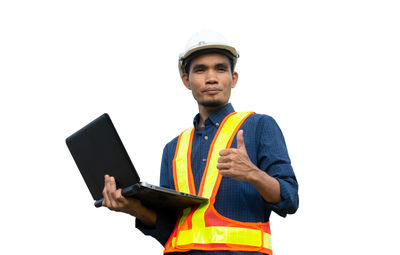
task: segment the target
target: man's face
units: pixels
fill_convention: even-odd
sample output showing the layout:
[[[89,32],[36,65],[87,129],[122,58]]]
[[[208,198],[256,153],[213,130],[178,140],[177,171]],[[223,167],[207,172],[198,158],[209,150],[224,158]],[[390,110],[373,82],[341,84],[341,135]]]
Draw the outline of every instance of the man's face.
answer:
[[[220,107],[226,105],[229,101],[231,90],[237,84],[238,75],[236,72],[232,73],[229,60],[226,56],[216,53],[211,53],[209,54],[202,55],[192,60],[189,74],[183,74],[182,80],[186,87],[192,91],[193,96],[199,105],[199,106],[210,107]]]

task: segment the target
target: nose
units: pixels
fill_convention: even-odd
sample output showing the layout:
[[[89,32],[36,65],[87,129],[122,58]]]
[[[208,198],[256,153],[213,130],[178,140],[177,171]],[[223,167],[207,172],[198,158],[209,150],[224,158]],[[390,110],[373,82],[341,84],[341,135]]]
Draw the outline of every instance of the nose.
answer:
[[[217,84],[218,82],[217,75],[216,77],[216,72],[213,70],[208,70],[206,73],[206,84]]]

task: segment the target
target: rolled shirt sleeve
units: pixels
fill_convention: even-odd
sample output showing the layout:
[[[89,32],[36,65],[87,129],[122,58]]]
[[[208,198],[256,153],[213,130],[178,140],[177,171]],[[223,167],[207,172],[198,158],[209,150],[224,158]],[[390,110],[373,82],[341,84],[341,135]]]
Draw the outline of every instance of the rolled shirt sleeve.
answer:
[[[259,168],[279,181],[280,187],[280,192],[282,201],[276,204],[266,202],[266,207],[283,217],[289,214],[295,213],[299,205],[298,190],[298,185],[291,163],[283,135],[276,121],[272,117],[265,115],[261,115],[263,116],[260,120],[257,131],[260,135],[257,159]]]

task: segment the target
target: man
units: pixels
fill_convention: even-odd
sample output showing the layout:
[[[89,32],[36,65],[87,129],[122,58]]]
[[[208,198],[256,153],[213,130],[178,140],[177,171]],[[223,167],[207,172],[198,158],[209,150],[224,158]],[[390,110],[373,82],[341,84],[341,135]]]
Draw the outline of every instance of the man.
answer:
[[[188,43],[187,48],[179,59],[179,69],[183,83],[191,91],[198,105],[199,112],[194,119],[194,127],[185,131],[165,146],[163,154],[160,179],[161,186],[210,198],[206,205],[186,209],[181,212],[173,213],[157,212],[143,206],[138,200],[122,197],[120,189],[116,190],[114,177],[105,176],[104,201],[103,205],[112,210],[128,213],[136,217],[136,227],[146,234],[155,237],[165,248],[164,254],[272,254],[270,239],[269,218],[271,210],[284,217],[289,213],[294,213],[298,207],[298,185],[290,163],[283,136],[276,122],[267,115],[248,113],[235,113],[233,107],[229,102],[231,91],[237,84],[238,74],[234,69],[239,53],[219,34],[209,31],[203,31],[194,35]]]

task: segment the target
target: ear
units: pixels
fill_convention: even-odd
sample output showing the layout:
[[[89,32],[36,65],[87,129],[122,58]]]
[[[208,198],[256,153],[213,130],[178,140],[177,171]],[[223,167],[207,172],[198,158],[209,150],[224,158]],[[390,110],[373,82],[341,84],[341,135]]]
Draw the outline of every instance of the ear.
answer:
[[[237,72],[233,72],[232,77],[232,81],[231,88],[235,88],[236,85],[238,80],[238,74]]]
[[[189,81],[189,75],[186,73],[184,73],[181,77],[183,83],[187,89],[191,90],[191,87]]]

